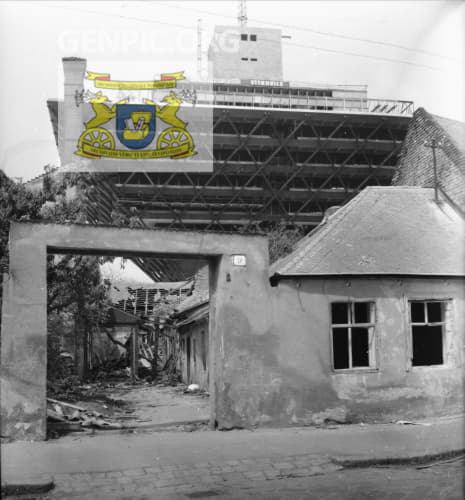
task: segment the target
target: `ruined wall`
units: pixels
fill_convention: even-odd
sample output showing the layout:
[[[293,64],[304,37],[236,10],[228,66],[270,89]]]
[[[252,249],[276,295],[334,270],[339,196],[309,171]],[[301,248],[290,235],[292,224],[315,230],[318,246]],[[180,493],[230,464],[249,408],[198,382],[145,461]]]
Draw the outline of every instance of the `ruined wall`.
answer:
[[[210,359],[211,422],[221,428],[234,426],[243,427],[257,422],[256,405],[250,405],[248,401],[261,401],[270,377],[260,371],[262,353],[256,361],[249,346],[264,345],[270,328],[270,304],[268,298],[268,245],[265,237],[230,234],[117,228],[104,226],[13,223],[10,230],[10,275],[6,284],[2,315],[1,390],[2,425],[1,434],[12,439],[44,439],[46,427],[46,299],[46,262],[47,248],[52,252],[124,254],[151,254],[181,258],[207,258],[210,263],[211,288],[209,353],[213,353]],[[235,363],[238,357],[242,364]],[[241,259],[233,260],[238,254]]]
[[[303,424],[320,422],[327,418],[339,421],[388,421],[393,419],[462,413],[464,406],[464,332],[465,295],[463,280],[417,279],[382,280],[342,280],[290,280],[280,281],[273,299],[274,328],[271,334],[267,363],[277,362],[279,368],[273,381],[274,388],[263,401],[261,421],[272,416],[275,422]],[[377,364],[375,369],[358,369],[338,373],[332,369],[331,324],[331,301],[374,300],[377,320],[375,332]],[[446,330],[444,345],[445,358],[443,365],[411,367],[411,339],[408,310],[408,299],[451,299],[450,323]]]
[[[464,372],[463,367],[465,294],[463,280],[417,279],[387,280],[282,280],[275,289],[268,283],[268,244],[264,237],[213,233],[177,232],[69,225],[13,223],[10,234],[10,273],[5,288],[2,329],[1,382],[2,434],[14,439],[45,439],[46,353],[46,264],[47,245],[53,252],[85,250],[90,253],[106,252],[112,254],[138,252],[177,256],[202,256],[210,260],[209,362],[211,423],[221,429],[262,425],[285,425],[319,423],[328,418],[340,421],[361,420],[386,420],[463,412]],[[375,300],[377,316],[377,369],[338,373],[331,369],[330,302],[351,299]],[[446,362],[442,366],[412,367],[410,361],[407,305],[409,299],[452,299],[451,318],[444,345]]]
[[[392,185],[404,185],[411,186],[434,187],[433,155],[431,147],[425,147],[425,142],[431,142],[432,138],[442,143],[442,147],[436,149],[438,183],[441,188],[461,210],[465,210],[465,156],[451,141],[438,123],[436,118],[428,113],[422,107],[415,111],[408,129],[402,148],[396,172],[393,178]]]
[[[183,339],[182,348],[179,361],[181,370],[182,380],[187,384],[198,384],[201,390],[209,391],[209,352],[208,354],[209,344],[208,318],[204,318],[198,322],[187,325],[180,328],[181,339]],[[187,343],[190,342],[190,359],[187,358]]]

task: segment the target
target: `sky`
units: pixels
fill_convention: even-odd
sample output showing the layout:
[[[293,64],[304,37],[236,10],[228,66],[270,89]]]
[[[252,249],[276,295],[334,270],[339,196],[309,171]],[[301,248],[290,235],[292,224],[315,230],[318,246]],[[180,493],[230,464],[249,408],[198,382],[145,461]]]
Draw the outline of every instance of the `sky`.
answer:
[[[0,1],[0,168],[11,177],[27,180],[41,174],[45,165],[60,165],[46,103],[46,99],[63,97],[62,57],[75,56],[87,58],[87,69],[101,73],[110,73],[114,79],[139,80],[158,79],[161,72],[185,71],[186,75],[196,75],[199,19],[203,65],[205,69],[207,48],[215,25],[237,25],[238,1],[178,1]],[[435,114],[465,122],[465,1],[404,0],[370,1],[335,0],[313,1],[249,0],[246,5],[249,26],[282,28],[283,38],[284,80],[312,83],[368,85],[368,98],[409,100]]]

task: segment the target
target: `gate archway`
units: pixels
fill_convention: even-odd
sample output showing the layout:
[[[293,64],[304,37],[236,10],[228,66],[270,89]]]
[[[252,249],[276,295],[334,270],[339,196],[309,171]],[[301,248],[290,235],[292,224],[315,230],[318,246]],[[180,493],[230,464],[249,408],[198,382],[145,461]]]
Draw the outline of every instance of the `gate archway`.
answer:
[[[210,369],[211,424],[223,428],[252,425],[256,422],[260,396],[263,392],[259,372],[261,363],[253,363],[254,352],[248,350],[248,344],[253,345],[253,338],[268,333],[270,326],[267,240],[264,236],[214,233],[118,228],[102,226],[73,225],[21,222],[10,225],[10,271],[4,282],[1,342],[1,387],[2,435],[14,439],[43,440],[46,436],[47,290],[46,263],[47,253],[95,254],[99,255],[158,256],[168,258],[207,258],[210,266]],[[248,357],[245,370],[231,360],[243,359],[244,355]]]

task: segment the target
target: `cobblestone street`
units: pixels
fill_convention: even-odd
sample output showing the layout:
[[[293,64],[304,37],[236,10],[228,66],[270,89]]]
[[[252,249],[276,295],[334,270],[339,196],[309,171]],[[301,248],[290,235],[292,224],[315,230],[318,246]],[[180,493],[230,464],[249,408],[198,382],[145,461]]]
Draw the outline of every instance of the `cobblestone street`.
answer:
[[[335,426],[320,428],[263,429],[254,431],[202,432],[147,431],[128,434],[108,431],[90,436],[69,436],[45,442],[18,442],[2,444],[2,486],[9,486],[10,495],[14,493],[13,485],[25,485],[29,500],[134,500],[206,498],[245,499],[350,499],[400,499],[461,500],[465,498],[464,487],[465,446],[463,442],[464,416],[432,421],[425,425],[401,425],[394,424]],[[37,495],[54,484],[54,489]],[[380,464],[404,464],[389,467]],[[43,489],[32,489],[35,484]]]
[[[180,499],[197,498],[248,499],[256,498],[270,500],[289,499],[358,500],[362,499],[459,500],[464,499],[464,457],[449,461],[417,466],[412,465],[398,466],[375,466],[368,468],[344,469],[321,457],[307,456],[290,456],[278,462],[269,459],[237,460],[221,463],[200,463],[194,468],[185,467],[181,464],[177,465],[87,474],[64,474],[55,476],[57,486],[52,492],[39,498],[51,500],[59,499],[106,500],[112,499],[123,500]]]

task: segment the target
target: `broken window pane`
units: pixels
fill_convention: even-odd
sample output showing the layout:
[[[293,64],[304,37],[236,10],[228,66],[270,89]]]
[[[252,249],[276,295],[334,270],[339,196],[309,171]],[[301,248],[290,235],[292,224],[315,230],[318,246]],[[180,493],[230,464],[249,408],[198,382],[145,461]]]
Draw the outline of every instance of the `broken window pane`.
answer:
[[[425,323],[424,304],[423,302],[411,302],[411,319],[412,323]]]
[[[331,303],[332,311],[332,324],[349,324],[348,314],[349,308],[349,303]]]
[[[369,366],[369,341],[368,328],[352,328],[352,367],[365,367]]]
[[[442,320],[442,303],[440,302],[427,302],[427,307],[428,323],[432,323],[441,322]]]
[[[334,369],[340,369],[349,368],[349,353],[348,328],[333,328],[333,343],[334,365]]]
[[[412,365],[415,366],[428,365],[443,364],[443,350],[442,329],[442,325],[430,326],[423,325],[421,326],[412,326],[412,336],[413,352]]]
[[[370,321],[370,305],[372,305],[368,302],[357,302],[353,304],[354,310],[354,319],[353,323],[369,323]]]

